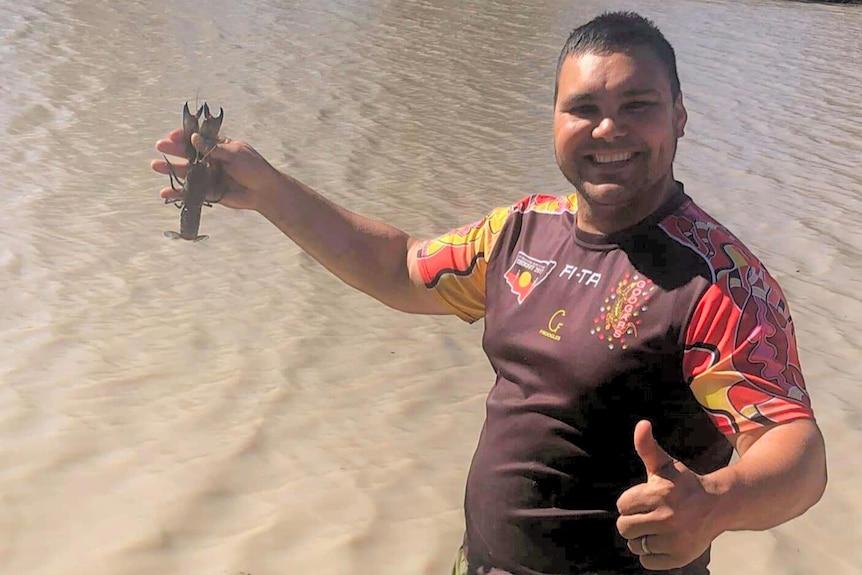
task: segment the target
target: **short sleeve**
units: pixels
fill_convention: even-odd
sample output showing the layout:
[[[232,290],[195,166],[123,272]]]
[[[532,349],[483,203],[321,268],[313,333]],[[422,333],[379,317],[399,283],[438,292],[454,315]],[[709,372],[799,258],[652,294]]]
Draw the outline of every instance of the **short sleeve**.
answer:
[[[418,247],[417,262],[423,282],[430,289],[463,320],[473,322],[483,317],[485,312],[485,274],[488,260],[501,231],[512,211],[512,207],[502,207],[492,211],[483,218],[471,224],[453,230],[434,239],[423,242]]]
[[[746,432],[765,426],[797,419],[814,417],[800,367],[794,328],[786,301],[778,285],[760,265],[744,265],[721,273],[700,299],[693,313],[685,334],[684,374],[694,395],[722,433],[731,434]]]

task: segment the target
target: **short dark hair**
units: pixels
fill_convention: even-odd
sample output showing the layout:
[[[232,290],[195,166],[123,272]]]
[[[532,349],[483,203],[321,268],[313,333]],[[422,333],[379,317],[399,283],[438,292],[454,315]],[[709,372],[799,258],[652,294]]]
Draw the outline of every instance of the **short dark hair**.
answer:
[[[556,73],[554,95],[554,103],[557,98],[560,71],[565,60],[570,56],[588,53],[607,54],[637,47],[649,47],[668,71],[672,99],[676,100],[680,92],[680,86],[674,49],[653,22],[638,14],[630,11],[604,13],[573,30],[567,40],[559,56]]]

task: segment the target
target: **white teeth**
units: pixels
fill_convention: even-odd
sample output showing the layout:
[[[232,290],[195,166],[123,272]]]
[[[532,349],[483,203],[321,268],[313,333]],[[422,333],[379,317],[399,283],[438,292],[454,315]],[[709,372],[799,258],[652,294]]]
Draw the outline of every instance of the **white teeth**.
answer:
[[[606,163],[626,161],[632,158],[633,153],[621,153],[619,154],[611,154],[607,155],[603,154],[597,154],[593,155],[594,162],[601,164]]]

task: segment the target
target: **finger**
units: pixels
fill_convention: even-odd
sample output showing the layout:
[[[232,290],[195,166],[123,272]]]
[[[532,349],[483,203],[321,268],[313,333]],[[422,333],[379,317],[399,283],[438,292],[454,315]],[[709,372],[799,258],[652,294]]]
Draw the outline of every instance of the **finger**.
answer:
[[[668,537],[660,534],[645,534],[632,539],[627,542],[627,546],[630,551],[636,555],[640,556],[653,555],[660,555],[668,552]],[[648,553],[644,546],[644,538],[648,539],[646,542],[649,549]]]
[[[168,137],[158,141],[157,144],[161,142],[170,142],[183,143],[184,139],[184,130],[181,128],[177,128],[168,133]]]
[[[646,555],[648,554],[642,545],[642,537],[638,537],[627,541],[627,546],[630,551],[634,554],[640,556]],[[651,547],[650,554],[653,552]]]
[[[662,516],[656,511],[648,513],[618,517],[616,524],[617,530],[624,539],[633,540],[644,535],[668,532],[669,526],[665,521],[662,521]]]
[[[216,142],[206,140],[196,133],[191,136],[191,141],[197,150],[203,154],[207,154],[208,157],[214,160],[227,161],[230,159],[231,151],[226,146],[234,141],[225,137],[219,137]],[[235,146],[231,146],[233,152],[237,151]]]
[[[215,146],[226,143],[228,139],[224,137],[219,137],[214,141],[210,139],[206,139],[201,136],[199,132],[191,135],[191,142],[200,152],[205,153]]]
[[[173,169],[174,175],[180,178],[185,178],[188,168],[188,161],[178,160],[176,161],[170,161],[170,165]],[[168,175],[170,174],[170,169],[166,160],[163,158],[151,161],[151,169],[161,174]]]
[[[670,541],[667,536],[663,536],[658,534],[649,534],[651,535],[642,536],[632,540],[627,543],[629,550],[634,554],[638,556],[641,563],[644,567],[650,570],[667,570],[675,568],[685,564],[686,562],[670,553]],[[644,537],[646,537],[646,542],[648,550],[644,548]]]
[[[180,192],[176,191],[169,187],[162,189],[159,194],[161,198],[166,199],[178,199],[182,197]]]
[[[156,142],[156,149],[160,152],[164,154],[172,155],[181,157],[185,157],[185,147],[183,129],[176,129],[170,133],[166,139],[161,139]]]
[[[687,564],[686,560],[681,560],[677,555],[654,553],[649,555],[643,555],[639,557],[640,562],[645,569],[652,571],[665,571],[681,567]],[[649,541],[650,550],[652,550],[652,540]]]
[[[658,474],[665,466],[672,465],[674,461],[655,440],[652,431],[652,426],[649,421],[643,420],[636,425],[634,433],[634,444],[636,452],[644,464],[648,476]]]
[[[617,510],[622,515],[631,515],[647,513],[657,508],[662,502],[661,497],[652,491],[648,483],[644,483],[632,487],[625,491],[617,500]]]

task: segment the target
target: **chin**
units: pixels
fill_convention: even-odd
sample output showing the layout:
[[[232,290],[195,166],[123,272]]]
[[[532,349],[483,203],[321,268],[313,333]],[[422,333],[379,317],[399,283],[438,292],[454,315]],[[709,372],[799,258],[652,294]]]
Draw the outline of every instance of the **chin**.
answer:
[[[587,201],[595,205],[602,206],[616,206],[629,204],[636,194],[632,191],[630,187],[623,184],[613,183],[602,183],[598,184],[585,182],[581,182],[580,191]]]

